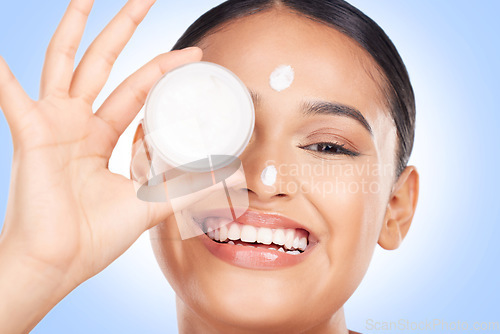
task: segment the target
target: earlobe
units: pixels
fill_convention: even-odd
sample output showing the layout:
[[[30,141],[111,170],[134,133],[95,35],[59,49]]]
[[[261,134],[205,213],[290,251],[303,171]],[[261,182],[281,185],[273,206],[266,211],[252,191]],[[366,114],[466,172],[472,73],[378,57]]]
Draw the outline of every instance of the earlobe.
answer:
[[[390,197],[380,233],[378,243],[383,248],[389,250],[397,249],[400,245],[405,237],[410,227],[415,211],[418,199],[419,187],[419,174],[414,166],[407,166],[399,178]]]

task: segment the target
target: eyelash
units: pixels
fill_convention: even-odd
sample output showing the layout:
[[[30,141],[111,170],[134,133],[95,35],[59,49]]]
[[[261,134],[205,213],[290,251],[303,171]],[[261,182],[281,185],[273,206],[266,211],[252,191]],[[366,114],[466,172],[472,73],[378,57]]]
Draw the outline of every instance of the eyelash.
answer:
[[[319,142],[321,143],[317,143],[304,146],[299,146],[300,148],[313,151],[316,151],[322,154],[334,155],[338,155],[340,154],[352,157],[358,156],[361,155],[357,152],[355,152],[345,148],[345,144],[334,143],[330,142]],[[323,149],[322,151],[308,149],[308,147],[312,147],[311,146],[321,147],[322,145]],[[330,148],[331,150],[335,150],[335,152],[330,152],[324,151],[325,146]]]

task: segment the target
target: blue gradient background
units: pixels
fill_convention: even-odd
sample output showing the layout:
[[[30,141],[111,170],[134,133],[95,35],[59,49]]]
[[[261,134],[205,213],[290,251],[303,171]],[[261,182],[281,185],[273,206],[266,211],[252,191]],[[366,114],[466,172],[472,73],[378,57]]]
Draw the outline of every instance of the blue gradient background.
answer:
[[[463,0],[438,1],[434,0],[353,0],[352,2],[381,25],[395,43],[407,66],[417,97],[417,134],[411,163],[417,166],[421,176],[421,188],[419,204],[410,232],[400,249],[390,252],[377,248],[370,268],[362,284],[345,306],[349,329],[370,333],[376,332],[367,327],[367,319],[380,322],[405,320],[416,322],[438,319],[449,322],[500,322],[499,243],[500,222],[499,177],[500,111],[497,103],[500,92],[500,21],[497,16],[500,9],[500,2],[492,0],[472,2]],[[32,333],[173,333],[177,331],[174,294],[159,270],[152,253],[146,233],[121,257],[100,274],[81,285],[49,313]],[[67,5],[67,1],[1,1],[0,8],[0,52],[30,96],[37,99],[39,79],[46,47]],[[193,0],[177,1],[159,0],[120,57],[103,92],[96,102],[96,107],[127,76],[157,54],[168,50],[189,24],[204,12],[222,1]],[[12,152],[9,130],[4,118],[0,115],[0,223],[4,217],[8,194]],[[97,1],[86,31],[78,57],[125,1]],[[137,119],[120,140],[110,163],[112,171],[127,175],[132,135]]]

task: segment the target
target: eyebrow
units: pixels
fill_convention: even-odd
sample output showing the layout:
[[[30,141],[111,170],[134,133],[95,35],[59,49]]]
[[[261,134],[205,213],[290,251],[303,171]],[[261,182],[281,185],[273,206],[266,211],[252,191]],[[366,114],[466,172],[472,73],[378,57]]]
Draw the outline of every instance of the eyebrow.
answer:
[[[304,102],[301,107],[302,113],[306,116],[323,115],[327,115],[347,117],[355,120],[359,122],[370,134],[373,138],[373,132],[371,127],[366,119],[359,110],[349,106],[342,104],[338,103],[334,103],[326,101],[316,101],[314,102]],[[261,98],[260,94],[248,88],[250,94],[253,101],[255,108],[260,104]]]
[[[329,115],[347,117],[355,120],[358,122],[373,136],[373,132],[371,127],[366,119],[361,112],[354,108],[349,106],[338,103],[334,103],[325,101],[318,101],[316,102],[307,102],[303,103],[302,108],[303,114],[307,116],[318,115]]]
[[[258,93],[248,88],[247,88],[249,92],[254,105],[256,108],[260,103],[261,98],[260,95]]]

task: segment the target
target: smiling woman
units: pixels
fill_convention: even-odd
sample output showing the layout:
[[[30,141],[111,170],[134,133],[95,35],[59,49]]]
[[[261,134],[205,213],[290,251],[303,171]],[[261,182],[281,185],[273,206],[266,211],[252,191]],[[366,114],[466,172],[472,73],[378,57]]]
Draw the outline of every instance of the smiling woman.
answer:
[[[387,249],[397,248],[407,232],[415,209],[418,193],[418,175],[415,168],[407,165],[413,143],[415,110],[414,96],[405,67],[391,41],[374,22],[344,1],[278,1],[246,0],[226,2],[206,13],[189,28],[173,48],[197,46],[203,50],[203,60],[222,65],[236,74],[253,94],[256,116],[255,130],[249,144],[241,156],[248,186],[232,191],[248,193],[249,209],[235,221],[216,210],[198,214],[208,228],[206,235],[174,243],[171,238],[177,234],[173,216],[156,226],[151,233],[153,247],[160,266],[176,293],[181,332],[212,333],[347,333],[342,307],[359,284],[366,271],[376,243]],[[293,68],[294,78],[285,89],[275,89],[269,79],[283,63]],[[262,173],[271,163],[278,169],[275,184],[262,183]]]
[[[2,60],[0,64],[0,104],[11,129],[15,149],[9,205],[0,241],[0,332],[27,332],[70,291],[117,259],[145,230],[151,229],[151,240],[158,263],[176,293],[179,329],[183,333],[348,333],[343,306],[363,279],[377,243],[385,249],[397,249],[408,231],[416,208],[419,180],[415,167],[406,165],[413,145],[415,109],[414,97],[405,66],[388,37],[373,21],[344,1],[230,0],[207,12],[190,27],[168,54],[159,56],[123,82],[94,115],[91,105],[107,80],[112,64],[154,1],[131,0],[94,41],[73,74],[74,55],[93,1],[73,0],[49,46],[43,72],[40,101],[29,100]],[[252,93],[255,109],[255,127],[248,144],[239,157],[245,170],[246,186],[230,188],[231,196],[248,196],[248,207],[236,218],[220,213],[228,210],[196,208],[193,218],[207,230],[205,234],[182,241],[171,205],[137,200],[132,181],[109,172],[107,164],[115,143],[145,102],[147,92],[164,73],[183,64],[202,60],[223,66],[235,73]],[[278,89],[270,84],[270,77],[283,65],[290,67],[288,81]],[[262,182],[262,172],[274,165],[273,182]],[[137,127],[135,142],[144,138],[142,126]]]

